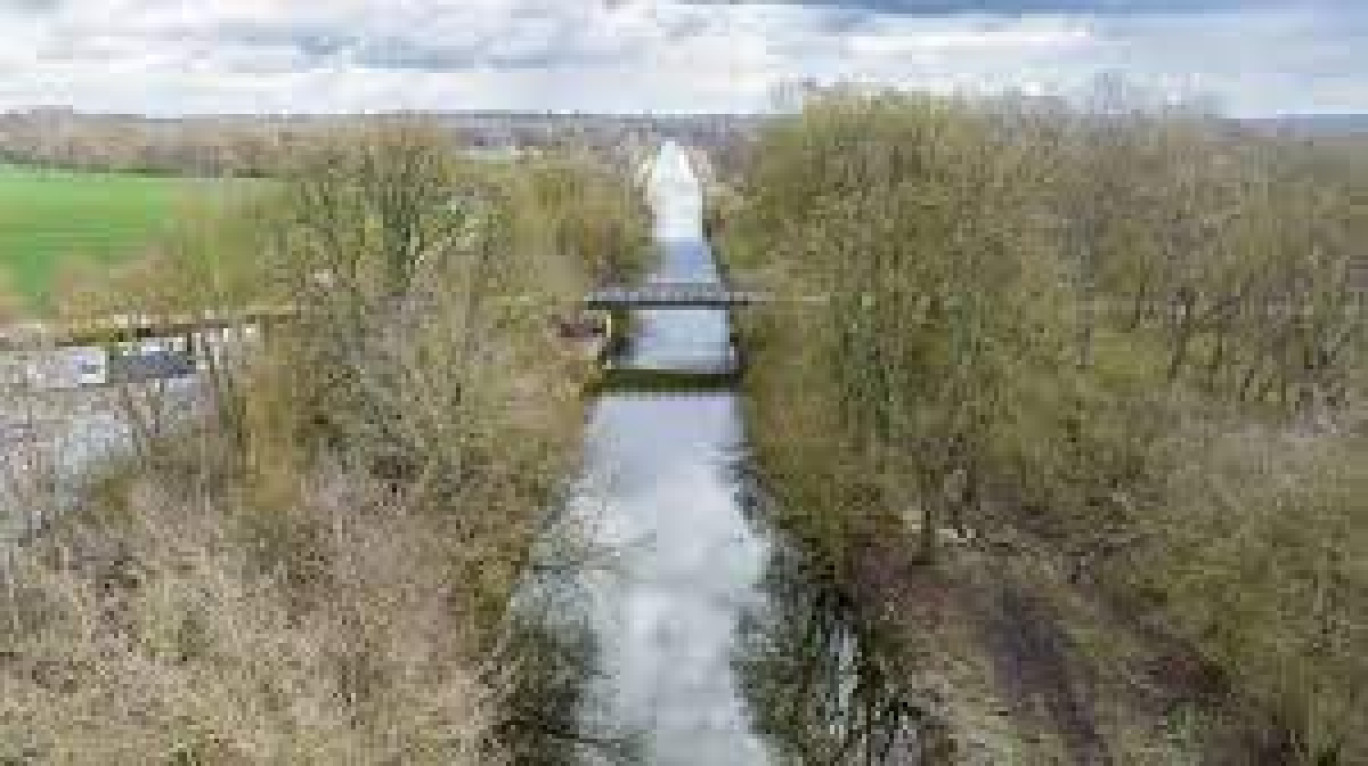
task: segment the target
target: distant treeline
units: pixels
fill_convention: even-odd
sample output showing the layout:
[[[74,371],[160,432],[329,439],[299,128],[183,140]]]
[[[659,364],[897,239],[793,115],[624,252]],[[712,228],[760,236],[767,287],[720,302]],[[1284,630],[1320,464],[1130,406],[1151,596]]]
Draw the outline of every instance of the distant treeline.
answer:
[[[375,115],[300,116],[244,115],[156,118],[128,115],[86,114],[66,109],[40,109],[0,114],[0,162],[82,170],[132,172],[167,175],[260,177],[279,175],[292,157],[298,157],[331,133],[365,124],[404,121],[434,125],[449,133],[457,145],[479,150],[585,148],[624,161],[635,149],[663,136],[704,147],[731,144],[737,133],[753,129],[753,119],[721,116],[608,116],[541,113],[485,112],[438,114],[398,113]]]

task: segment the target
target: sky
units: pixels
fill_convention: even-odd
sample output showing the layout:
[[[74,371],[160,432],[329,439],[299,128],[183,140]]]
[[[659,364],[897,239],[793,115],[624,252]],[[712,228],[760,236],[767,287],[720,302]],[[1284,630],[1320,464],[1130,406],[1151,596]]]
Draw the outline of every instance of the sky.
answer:
[[[1075,94],[1103,72],[1119,73],[1138,85],[1170,97],[1201,97],[1238,116],[1308,113],[1368,112],[1368,0],[813,0],[809,2],[746,3],[717,0],[0,0],[0,109],[46,106],[152,114],[497,109],[609,112],[755,112],[775,108],[784,84],[797,81],[873,83],[945,91]]]

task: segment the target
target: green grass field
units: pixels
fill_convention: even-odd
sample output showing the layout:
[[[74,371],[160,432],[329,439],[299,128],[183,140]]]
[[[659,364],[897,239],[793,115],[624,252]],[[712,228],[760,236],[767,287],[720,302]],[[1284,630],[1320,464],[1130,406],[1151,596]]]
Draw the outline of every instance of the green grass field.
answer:
[[[49,301],[57,277],[68,264],[83,262],[96,265],[112,265],[140,254],[149,243],[172,225],[180,207],[215,187],[214,182],[133,175],[92,173],[0,166],[0,285],[36,307]]]

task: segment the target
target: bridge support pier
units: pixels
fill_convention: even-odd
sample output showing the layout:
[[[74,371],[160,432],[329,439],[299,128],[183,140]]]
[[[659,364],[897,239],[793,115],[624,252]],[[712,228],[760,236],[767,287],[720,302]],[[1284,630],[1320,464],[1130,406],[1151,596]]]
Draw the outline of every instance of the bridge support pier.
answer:
[[[631,311],[619,308],[611,308],[604,311],[604,326],[605,340],[603,357],[600,361],[605,363],[622,353],[631,339]]]

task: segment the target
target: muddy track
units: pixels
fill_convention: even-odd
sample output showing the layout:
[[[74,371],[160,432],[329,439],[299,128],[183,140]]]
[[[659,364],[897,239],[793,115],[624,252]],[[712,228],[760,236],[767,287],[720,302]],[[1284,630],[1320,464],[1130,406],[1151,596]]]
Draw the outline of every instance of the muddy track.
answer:
[[[1080,677],[1079,655],[1048,605],[1005,578],[999,578],[996,584],[980,595],[983,638],[1005,691],[1019,718],[1043,713],[1059,737],[1072,763],[1080,764],[1110,764],[1115,762],[1099,730],[1087,684]]]

